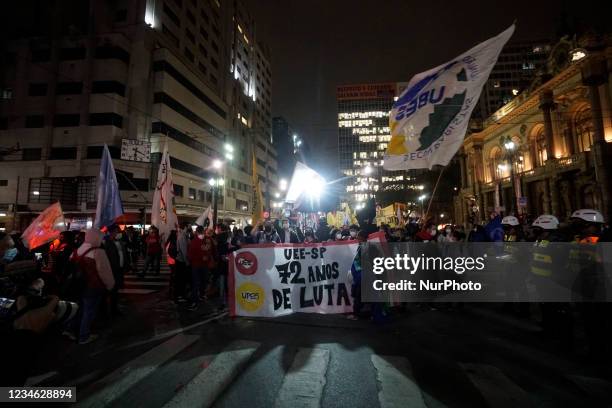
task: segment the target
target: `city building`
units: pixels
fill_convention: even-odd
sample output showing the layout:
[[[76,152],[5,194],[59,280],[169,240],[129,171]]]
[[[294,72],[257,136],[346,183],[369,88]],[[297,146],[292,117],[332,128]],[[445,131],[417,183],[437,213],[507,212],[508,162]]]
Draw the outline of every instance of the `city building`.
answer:
[[[251,159],[254,150],[264,191],[276,184],[276,154],[272,144],[271,119],[271,73],[269,51],[256,38],[254,21],[241,1],[232,2],[183,0],[123,0],[111,2],[50,2],[43,4],[27,0],[10,5],[13,20],[39,22],[27,27],[6,25],[0,81],[3,96],[0,105],[0,228],[23,229],[40,210],[59,199],[70,222],[85,225],[93,219],[96,205],[95,187],[103,145],[107,144],[112,155],[126,213],[123,222],[131,224],[141,223],[141,208],[149,212],[161,153],[167,144],[173,169],[177,211],[180,220],[193,221],[213,200],[213,185],[217,186],[219,216],[244,223],[251,217],[253,196]]]
[[[599,210],[610,220],[610,186],[612,126],[611,111],[612,38],[590,36],[578,41],[564,39],[552,48],[543,75],[538,76],[531,86],[497,111],[484,122],[484,130],[467,135],[459,155],[461,174],[461,188],[455,199],[455,218],[461,223],[486,220],[489,212],[495,210],[507,214],[511,213],[533,217],[543,214],[553,214],[566,221],[573,211],[580,208],[593,208]]]
[[[373,198],[382,206],[395,202],[408,203],[415,216],[419,216],[427,205],[425,198],[429,199],[438,174],[424,169],[405,171],[388,171],[383,169],[383,161],[384,153],[390,140],[389,114],[395,99],[405,88],[408,83],[374,83],[370,84],[345,85],[337,87],[338,117],[338,136],[339,168],[343,176],[344,196],[342,200],[355,208],[361,208],[368,199]],[[431,213],[438,212],[444,207],[436,194],[435,206]],[[438,190],[444,194],[450,189],[443,187]],[[448,184],[449,177],[445,177],[443,184]],[[447,212],[450,208],[444,208]]]
[[[497,62],[483,88],[478,106],[472,116],[479,119],[485,119],[511,100],[517,95],[530,86],[536,73],[541,69],[547,60],[550,50],[550,42],[546,39],[536,41],[510,42],[505,46],[500,54]]]

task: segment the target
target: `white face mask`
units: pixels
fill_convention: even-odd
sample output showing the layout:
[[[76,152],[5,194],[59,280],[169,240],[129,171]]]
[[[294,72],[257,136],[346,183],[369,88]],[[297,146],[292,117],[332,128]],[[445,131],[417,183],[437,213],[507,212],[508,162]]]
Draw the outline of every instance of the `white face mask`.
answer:
[[[353,238],[355,238],[357,234],[357,232],[355,231],[350,231],[350,236]]]
[[[204,234],[199,234],[197,235],[199,239],[204,239]]]
[[[336,239],[336,240],[340,240],[342,237],[341,233],[339,233],[335,235]]]

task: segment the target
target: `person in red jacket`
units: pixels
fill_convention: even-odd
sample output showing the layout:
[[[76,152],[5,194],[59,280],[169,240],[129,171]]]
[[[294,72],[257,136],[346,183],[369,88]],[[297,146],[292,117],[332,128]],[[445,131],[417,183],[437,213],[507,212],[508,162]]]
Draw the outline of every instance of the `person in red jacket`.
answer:
[[[155,275],[159,275],[160,271],[160,264],[162,252],[161,240],[159,235],[158,230],[155,226],[151,226],[150,231],[146,239],[146,255],[144,267],[142,272],[139,277],[143,278],[151,266]]]
[[[206,300],[202,286],[206,287],[209,275],[216,265],[216,243],[212,236],[212,230],[204,230],[203,226],[198,226],[196,230],[196,234],[190,243],[187,256],[192,269],[192,289],[191,293],[192,301],[187,309],[196,310],[200,301]]]

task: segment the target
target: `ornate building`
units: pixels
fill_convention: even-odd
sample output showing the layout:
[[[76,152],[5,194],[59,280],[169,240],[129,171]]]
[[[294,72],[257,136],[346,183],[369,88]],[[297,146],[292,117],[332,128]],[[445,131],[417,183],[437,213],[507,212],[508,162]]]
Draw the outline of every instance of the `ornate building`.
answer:
[[[532,217],[545,213],[554,214],[566,220],[574,209],[593,208],[600,210],[609,222],[611,198],[610,194],[612,123],[612,85],[610,79],[612,71],[612,36],[584,38],[580,41],[563,39],[552,49],[547,63],[537,76],[530,88],[502,107],[484,122],[483,128],[468,135],[459,154],[461,173],[461,186],[455,198],[455,220],[460,224],[486,220],[488,212],[495,210],[505,213]]]

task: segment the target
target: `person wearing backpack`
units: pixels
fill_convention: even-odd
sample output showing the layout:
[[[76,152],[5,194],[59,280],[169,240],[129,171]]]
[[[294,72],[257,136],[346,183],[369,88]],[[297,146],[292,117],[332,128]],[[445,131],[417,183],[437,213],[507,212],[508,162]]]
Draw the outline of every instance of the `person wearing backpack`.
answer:
[[[86,344],[96,340],[98,336],[91,333],[91,326],[96,316],[100,304],[107,292],[113,288],[115,283],[110,263],[102,244],[103,240],[103,233],[96,229],[91,229],[86,231],[83,244],[76,250],[71,259],[76,263],[80,277],[83,283],[83,288],[78,315],[73,322],[73,329],[75,333],[78,325],[78,340],[79,344]],[[67,333],[68,336],[77,340],[75,336]]]

